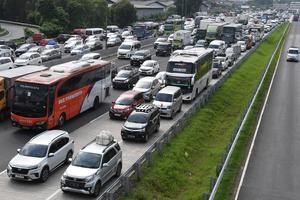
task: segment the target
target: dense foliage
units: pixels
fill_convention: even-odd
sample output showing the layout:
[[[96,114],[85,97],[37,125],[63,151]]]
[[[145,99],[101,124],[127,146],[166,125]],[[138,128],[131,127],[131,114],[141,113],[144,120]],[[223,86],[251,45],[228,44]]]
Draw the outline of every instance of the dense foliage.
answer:
[[[204,0],[175,0],[175,4],[177,9],[177,13],[183,16],[192,16],[193,13],[198,12],[203,1]]]
[[[26,22],[40,25],[43,32],[50,37],[76,28],[97,27],[104,27],[109,23],[114,23],[123,26],[128,25],[136,19],[136,11],[132,4],[130,4],[127,0],[123,0],[115,5],[109,10],[106,0],[0,0],[0,19],[3,19],[21,22]]]

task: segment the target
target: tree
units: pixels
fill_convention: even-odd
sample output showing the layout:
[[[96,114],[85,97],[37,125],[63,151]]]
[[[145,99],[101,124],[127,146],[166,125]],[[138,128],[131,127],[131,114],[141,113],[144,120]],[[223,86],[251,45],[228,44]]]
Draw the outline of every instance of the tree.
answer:
[[[113,19],[114,23],[121,27],[124,27],[133,23],[137,18],[136,14],[136,10],[132,4],[127,0],[121,0],[121,1],[113,5],[111,11],[112,9]]]
[[[192,16],[195,12],[199,11],[200,7],[202,3],[202,0],[175,0],[175,4],[177,9],[177,13],[183,16]]]

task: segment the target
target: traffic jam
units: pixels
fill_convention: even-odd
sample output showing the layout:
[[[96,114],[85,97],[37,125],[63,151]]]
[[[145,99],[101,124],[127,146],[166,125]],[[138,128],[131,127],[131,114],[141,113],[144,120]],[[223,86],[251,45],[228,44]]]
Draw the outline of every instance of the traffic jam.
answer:
[[[7,199],[19,197],[23,199],[81,199],[83,194],[97,198],[125,171],[130,168],[141,155],[192,106],[192,102],[207,88],[214,84],[267,35],[280,24],[290,18],[288,14],[269,11],[245,13],[234,16],[226,16],[222,14],[215,16],[200,15],[193,18],[186,18],[173,14],[164,23],[141,22],[123,29],[113,25],[107,26],[105,30],[101,28],[76,29],[70,34],[61,34],[56,38],[47,39],[42,33],[35,33],[31,41],[18,47],[6,41],[0,41],[0,108],[1,120],[10,119],[12,128],[29,132],[38,132],[29,141],[18,149],[16,155],[7,163],[7,167],[0,175],[0,199]],[[99,114],[90,121],[69,133],[64,127],[84,115],[89,115],[90,110],[96,112],[107,103],[110,103],[103,114]]]

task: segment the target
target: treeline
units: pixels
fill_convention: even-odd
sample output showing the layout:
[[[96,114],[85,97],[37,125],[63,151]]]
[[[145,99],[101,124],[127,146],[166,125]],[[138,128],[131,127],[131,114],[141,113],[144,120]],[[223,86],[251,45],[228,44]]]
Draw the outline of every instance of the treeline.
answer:
[[[127,0],[123,0],[109,8],[106,0],[0,0],[0,19],[37,24],[41,26],[41,31],[50,37],[56,36],[57,34],[67,32],[75,28],[98,27],[104,27],[109,24],[116,24],[121,27],[129,25],[136,20],[136,11],[133,5]]]

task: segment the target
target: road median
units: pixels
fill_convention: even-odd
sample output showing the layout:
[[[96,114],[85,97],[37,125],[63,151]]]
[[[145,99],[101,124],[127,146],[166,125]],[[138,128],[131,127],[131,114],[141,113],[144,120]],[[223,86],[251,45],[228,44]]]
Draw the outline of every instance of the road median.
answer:
[[[281,26],[268,37],[257,49],[231,76],[210,99],[207,104],[196,112],[183,129],[164,149],[162,154],[155,155],[153,159],[155,164],[149,167],[146,166],[143,171],[143,178],[125,199],[200,199],[203,193],[211,190],[210,179],[216,175],[216,167],[222,158],[224,150],[228,148],[227,145],[232,138],[232,134],[240,120],[249,101],[252,97],[257,85],[274,50],[284,30],[284,26]]]

